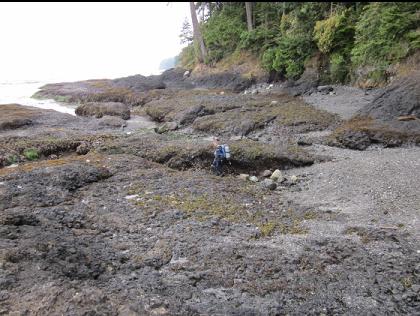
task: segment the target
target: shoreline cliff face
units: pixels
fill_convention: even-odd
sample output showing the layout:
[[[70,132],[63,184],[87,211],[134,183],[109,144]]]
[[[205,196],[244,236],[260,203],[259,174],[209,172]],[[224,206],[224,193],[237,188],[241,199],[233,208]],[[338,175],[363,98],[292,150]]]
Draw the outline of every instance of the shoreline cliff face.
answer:
[[[420,167],[418,92],[418,76],[411,75],[382,90],[365,90],[340,86],[314,86],[312,92],[299,97],[291,95],[291,87],[283,84],[257,84],[234,73],[199,78],[180,69],[174,69],[152,77],[133,76],[114,80],[94,80],[46,85],[36,96],[81,103],[77,116],[11,104],[0,108],[0,308],[4,313],[133,315],[306,314],[415,313],[418,307],[419,277],[418,183]],[[214,176],[209,168],[214,156],[210,138],[215,134],[231,146],[232,160],[225,167],[223,177]]]

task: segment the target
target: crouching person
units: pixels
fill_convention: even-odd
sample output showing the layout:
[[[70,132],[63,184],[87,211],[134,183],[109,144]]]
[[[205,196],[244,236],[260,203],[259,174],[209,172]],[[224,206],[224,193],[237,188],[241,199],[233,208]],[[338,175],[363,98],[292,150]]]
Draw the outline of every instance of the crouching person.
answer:
[[[216,137],[213,137],[213,147],[215,148],[214,155],[214,159],[212,165],[212,169],[214,173],[218,176],[221,176],[223,173],[223,166],[225,162],[226,161],[230,159],[230,153],[229,146],[227,145],[220,145],[220,139]]]

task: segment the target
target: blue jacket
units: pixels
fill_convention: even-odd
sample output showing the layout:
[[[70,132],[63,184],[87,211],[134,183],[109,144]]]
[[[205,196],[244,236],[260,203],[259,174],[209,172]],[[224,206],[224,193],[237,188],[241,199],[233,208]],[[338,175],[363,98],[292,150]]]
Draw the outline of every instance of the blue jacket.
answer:
[[[224,157],[224,151],[222,146],[220,144],[218,147],[217,145],[216,151],[215,149],[214,155],[216,159],[223,159]]]

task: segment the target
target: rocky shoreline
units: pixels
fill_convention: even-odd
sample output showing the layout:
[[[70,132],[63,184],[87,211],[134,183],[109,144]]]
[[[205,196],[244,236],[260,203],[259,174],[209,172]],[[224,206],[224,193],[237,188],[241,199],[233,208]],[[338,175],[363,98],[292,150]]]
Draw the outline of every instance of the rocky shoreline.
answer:
[[[160,76],[127,78],[46,85],[36,96],[80,103],[78,116],[16,105],[0,105],[0,314],[122,315],[221,315],[352,314],[415,314],[419,308],[420,280],[419,205],[420,153],[418,75],[396,82],[388,88],[368,92],[354,88],[337,86],[304,91],[300,97],[290,95],[290,88],[279,84],[255,86],[253,80],[230,74],[196,78],[182,70],[171,70]],[[223,177],[214,176],[210,170],[213,153],[210,140],[215,134],[231,146],[232,160]],[[268,180],[275,168],[278,176]],[[403,93],[405,108],[398,100]],[[413,119],[398,121],[404,115]]]

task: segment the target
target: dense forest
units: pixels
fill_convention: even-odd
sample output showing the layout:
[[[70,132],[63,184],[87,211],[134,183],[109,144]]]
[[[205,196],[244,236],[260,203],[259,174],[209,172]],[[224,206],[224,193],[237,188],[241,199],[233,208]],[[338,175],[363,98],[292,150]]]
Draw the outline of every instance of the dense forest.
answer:
[[[323,66],[322,81],[332,83],[347,83],[353,81],[362,68],[369,79],[377,83],[386,81],[389,67],[411,55],[420,48],[420,3],[412,2],[239,2],[197,2],[191,3],[192,26],[186,21],[183,26],[180,37],[183,42],[188,44],[181,53],[177,61],[181,67],[192,68],[200,62],[214,67],[219,61],[234,56],[241,56],[240,52],[247,52],[256,56],[264,70],[284,79],[299,79],[312,57],[317,56]],[[199,22],[194,26],[194,19]]]

